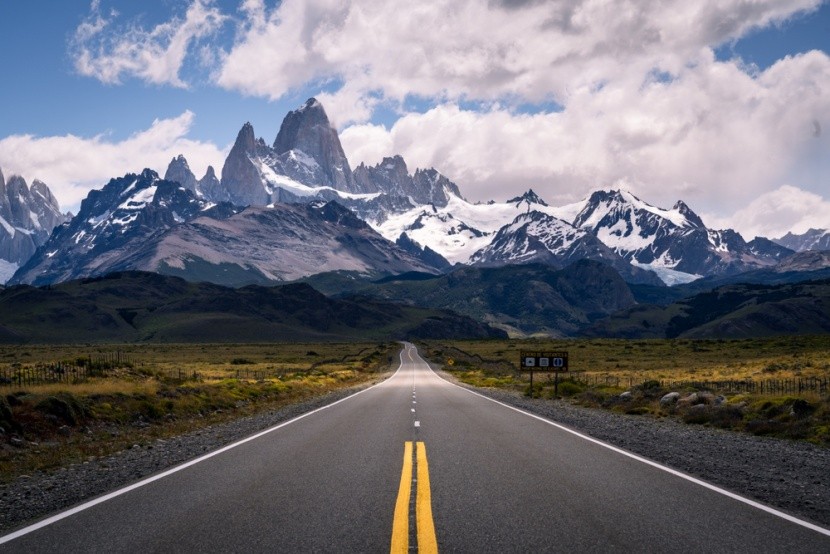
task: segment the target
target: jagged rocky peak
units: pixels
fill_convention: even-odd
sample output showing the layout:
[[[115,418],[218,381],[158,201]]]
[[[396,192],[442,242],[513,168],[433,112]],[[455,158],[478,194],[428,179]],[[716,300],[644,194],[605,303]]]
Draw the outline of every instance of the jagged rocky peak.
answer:
[[[0,263],[0,284],[11,277],[15,269],[29,260],[38,247],[45,243],[53,229],[67,220],[67,216],[61,213],[59,203],[47,185],[39,180],[35,180],[30,188],[23,177],[13,174],[7,182],[0,170]]]
[[[176,157],[172,159],[165,173],[164,179],[170,181],[177,182],[185,188],[194,192],[198,191],[198,183],[195,175],[190,168],[188,163],[184,156],[180,154]]]
[[[336,130],[331,124],[321,103],[314,98],[310,98],[303,106],[288,113],[284,118],[273,146],[274,151],[278,157],[293,154],[305,165],[309,165],[305,157],[311,158],[320,168],[326,182],[319,183],[345,192],[355,192],[354,181],[348,161],[343,150]]]
[[[240,130],[222,169],[221,182],[207,181],[202,189],[203,194],[209,199],[215,202],[230,202],[239,206],[256,205],[265,205],[269,203],[270,198],[263,185],[260,169],[257,164],[261,162],[257,154],[258,144],[253,127],[250,122],[246,122]]]
[[[209,165],[204,176],[198,181],[197,189],[202,192],[209,188],[214,188],[220,186],[220,182],[218,178],[212,165]]]
[[[28,230],[37,230],[46,229],[48,234],[53,227],[63,222],[65,218],[61,213],[59,203],[47,185],[39,180],[35,179],[30,189],[23,177],[13,174],[7,183],[1,171],[0,173],[0,216],[15,227]]]
[[[31,192],[44,200],[49,205],[59,211],[60,209],[59,203],[45,183],[37,179],[35,179],[32,184],[31,188]]]
[[[378,166],[381,171],[389,174],[393,174],[401,176],[409,175],[406,163],[401,155],[395,155],[390,157],[384,157],[380,164]]]
[[[527,204],[528,210],[529,211],[533,205],[549,206],[537,193],[530,189],[522,195],[511,199],[506,202],[509,204],[515,204],[517,208],[522,204]]]
[[[7,191],[5,179],[1,169],[0,170],[0,216],[7,220],[10,216],[7,195]]]
[[[678,200],[671,210],[676,211],[684,217],[693,226],[703,228],[705,226],[702,220],[686,203],[681,200]]]
[[[202,178],[197,180],[185,157],[181,154],[171,160],[164,177],[164,180],[170,181],[178,183],[188,190],[192,191],[198,196],[205,196],[212,197],[211,195],[220,191],[220,182],[212,166],[208,166],[205,174]]]
[[[664,225],[682,228],[692,227],[705,228],[699,217],[683,202],[677,202],[673,208],[669,210],[653,206],[643,201],[626,189],[613,189],[611,190],[599,190],[592,193],[582,209],[573,222],[574,226],[591,228],[596,231],[603,227],[611,227],[621,220],[629,221],[629,226],[641,227],[649,233],[653,232],[657,226]]]
[[[404,197],[410,196],[412,177],[408,172],[407,166],[403,158],[399,154],[391,157],[384,157],[379,164],[369,167],[362,163],[354,170],[354,176],[361,189],[367,192],[382,192],[389,195]]]
[[[235,150],[248,153],[252,153],[256,151],[257,138],[256,140],[253,126],[250,122],[246,122],[240,130],[238,134],[232,150]]]
[[[451,195],[461,198],[460,192],[456,184],[433,168],[427,169],[417,169],[414,175],[409,174],[405,160],[399,155],[385,157],[381,162],[374,166],[367,166],[362,163],[355,169],[354,174],[355,180],[362,192],[380,192],[391,197],[403,198],[411,205],[413,201],[418,205],[430,205],[442,207],[447,205]]]
[[[29,187],[23,177],[16,175],[12,175],[7,184],[7,196],[13,225],[27,229],[32,229],[32,219],[30,216],[30,207],[32,203],[32,199]]]
[[[431,204],[442,207],[447,205],[451,196],[462,198],[461,194],[456,184],[434,168],[427,169],[417,169],[413,177],[413,182],[415,186],[415,195],[412,196],[420,203],[425,204]]]

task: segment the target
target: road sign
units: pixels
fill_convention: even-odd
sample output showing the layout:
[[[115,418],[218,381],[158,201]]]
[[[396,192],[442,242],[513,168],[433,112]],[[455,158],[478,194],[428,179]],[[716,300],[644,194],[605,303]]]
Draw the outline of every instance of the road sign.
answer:
[[[559,373],[568,371],[568,354],[566,351],[548,352],[540,352],[520,351],[520,362],[521,370],[530,374],[530,394],[533,395],[533,374],[537,372],[555,373],[554,394],[558,394]]]
[[[522,351],[520,354],[521,368],[533,372],[568,372],[568,353],[564,351],[552,352],[532,352]]]

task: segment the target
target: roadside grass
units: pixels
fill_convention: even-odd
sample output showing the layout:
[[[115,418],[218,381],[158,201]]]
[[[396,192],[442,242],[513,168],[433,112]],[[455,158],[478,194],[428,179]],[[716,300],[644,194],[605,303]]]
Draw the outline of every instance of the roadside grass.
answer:
[[[49,363],[86,357],[109,356],[116,348],[120,350],[123,366],[109,369],[105,377],[91,377],[79,382],[0,386],[0,483],[22,474],[79,463],[138,445],[143,445],[225,421],[279,408],[336,390],[373,380],[391,368],[400,347],[397,343],[315,344],[281,345],[129,345],[100,350],[96,347],[36,346],[20,348],[0,348],[0,368]]]
[[[539,398],[562,398],[579,405],[608,409],[622,413],[660,418],[669,417],[691,424],[699,424],[756,434],[803,440],[830,447],[830,395],[826,389],[797,389],[797,380],[818,379],[825,383],[830,376],[830,335],[741,340],[587,340],[573,339],[555,340],[435,341],[418,343],[426,356],[465,383],[475,386],[508,389]],[[519,373],[519,353],[523,351],[569,351],[570,373],[562,374],[555,388],[553,374],[536,373],[531,391],[528,374]],[[769,383],[764,393],[733,389],[735,385],[757,384]]]

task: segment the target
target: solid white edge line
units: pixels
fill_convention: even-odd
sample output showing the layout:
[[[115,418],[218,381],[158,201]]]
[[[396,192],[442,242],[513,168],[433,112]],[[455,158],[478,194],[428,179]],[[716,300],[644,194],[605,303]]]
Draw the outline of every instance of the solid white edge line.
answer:
[[[438,378],[451,385],[479,397],[557,428],[561,430],[635,460],[676,476],[713,491],[788,521],[817,532],[826,536],[830,536],[830,530],[788,514],[766,505],[742,496],[649,459],[640,456],[569,428],[563,425],[543,417],[499,401],[482,394],[453,383],[436,373],[429,364],[424,361],[427,366]]]
[[[6,535],[0,536],[0,545],[6,543],[102,503],[183,470],[232,449],[296,422],[323,410],[330,408],[386,383],[398,375],[403,367],[403,354],[406,349],[402,348],[400,355],[400,364],[397,370],[390,376],[382,381],[339,400],[320,407],[257,433],[204,455],[127,486],[98,497]]]

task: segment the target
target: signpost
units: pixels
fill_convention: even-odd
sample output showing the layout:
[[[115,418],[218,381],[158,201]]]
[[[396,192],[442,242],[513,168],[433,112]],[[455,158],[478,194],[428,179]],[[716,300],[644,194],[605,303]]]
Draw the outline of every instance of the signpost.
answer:
[[[530,376],[530,385],[531,397],[533,393],[533,376],[534,372],[555,373],[554,390],[554,394],[558,394],[559,373],[569,371],[568,366],[568,352],[564,351],[549,352],[529,351],[520,351],[520,366],[522,371],[529,372]]]

